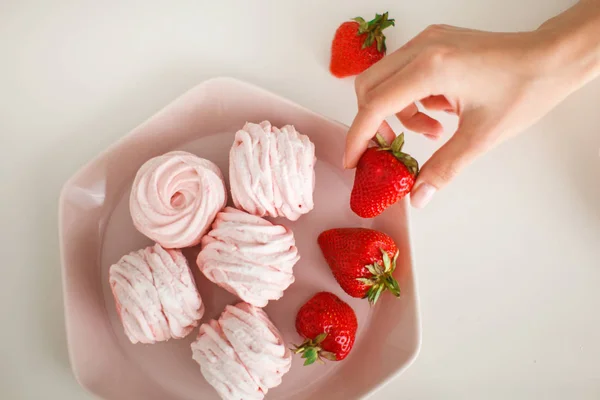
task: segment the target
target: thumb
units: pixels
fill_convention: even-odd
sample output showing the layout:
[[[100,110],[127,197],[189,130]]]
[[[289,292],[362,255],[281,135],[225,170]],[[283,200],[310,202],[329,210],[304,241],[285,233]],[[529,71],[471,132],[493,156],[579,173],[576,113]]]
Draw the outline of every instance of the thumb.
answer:
[[[421,168],[411,194],[411,203],[414,208],[422,208],[426,206],[432,198],[436,192],[446,186],[462,169],[473,161],[480,152],[480,146],[476,144],[473,139],[474,135],[461,129],[458,130],[450,139],[449,141],[436,151],[426,163]]]

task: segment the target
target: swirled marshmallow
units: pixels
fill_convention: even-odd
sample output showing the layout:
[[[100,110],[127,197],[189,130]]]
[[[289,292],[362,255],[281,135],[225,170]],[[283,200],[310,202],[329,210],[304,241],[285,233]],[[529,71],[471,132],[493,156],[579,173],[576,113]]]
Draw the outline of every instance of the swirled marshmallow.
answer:
[[[233,208],[228,207],[217,215],[211,230],[202,240],[202,249],[197,258],[198,267],[209,280],[224,288],[246,302],[258,307],[265,307],[270,300],[276,300],[282,297],[285,290],[294,282],[293,267],[299,259],[294,237],[291,230],[281,225],[275,225],[264,219]]]
[[[236,133],[234,143],[230,151],[230,179],[232,198],[236,207],[258,216],[284,217],[294,221],[314,208],[313,195],[315,184],[315,176],[314,169],[316,161],[314,145],[307,136],[297,132],[293,126],[287,125],[279,129],[265,121],[259,124],[248,123]]]
[[[174,151],[148,160],[139,170],[134,181],[130,197],[130,211],[135,227],[143,234],[167,248],[183,248],[198,244],[217,214],[226,204],[227,196],[221,171],[214,163],[183,151]]]
[[[204,313],[204,307],[186,259],[179,250],[166,250],[157,244],[124,256],[109,268],[109,281],[115,299],[117,311],[123,324],[125,333],[132,343],[152,343],[185,337],[197,326]]]
[[[202,374],[224,400],[254,399],[263,399],[268,390],[279,385],[284,374],[288,372],[291,366],[291,353],[287,348],[280,333],[263,310],[246,303],[240,303],[235,306],[228,305],[217,321],[213,320],[204,324],[200,328],[197,340],[191,344],[193,358],[200,364]]]

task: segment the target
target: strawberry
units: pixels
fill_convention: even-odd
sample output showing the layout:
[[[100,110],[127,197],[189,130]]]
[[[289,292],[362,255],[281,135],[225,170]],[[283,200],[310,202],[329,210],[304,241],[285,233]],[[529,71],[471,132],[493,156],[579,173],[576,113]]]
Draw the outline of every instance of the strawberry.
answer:
[[[294,349],[295,354],[301,354],[305,360],[304,365],[309,365],[317,361],[322,361],[322,357],[332,361],[340,361],[347,357],[354,344],[357,327],[357,318],[351,307],[334,294],[327,292],[320,292],[316,294],[301,307],[296,317],[296,329],[299,334],[306,339],[303,344]]]
[[[340,78],[359,74],[381,59],[382,59],[386,52],[385,36],[382,31],[388,27],[395,25],[394,19],[388,19],[388,12],[381,15],[377,13],[375,19],[367,22],[361,17],[354,18],[352,21],[348,21],[341,24],[336,31],[332,42],[331,55],[330,70],[333,75]]]
[[[344,291],[352,297],[367,298],[371,304],[375,304],[383,291],[388,290],[398,298],[400,294],[400,289],[397,281],[393,276],[399,251],[391,237],[379,231],[363,228],[339,228],[327,230],[321,233],[318,238],[318,242],[324,256],[334,276]]]
[[[359,216],[365,218],[372,218],[382,213],[385,209],[394,204],[410,192],[414,184],[419,169],[418,162],[408,154],[402,152],[404,141],[404,135],[402,132],[393,142],[390,147],[379,133],[376,137],[379,147],[369,147],[358,161],[350,202],[351,209]]]

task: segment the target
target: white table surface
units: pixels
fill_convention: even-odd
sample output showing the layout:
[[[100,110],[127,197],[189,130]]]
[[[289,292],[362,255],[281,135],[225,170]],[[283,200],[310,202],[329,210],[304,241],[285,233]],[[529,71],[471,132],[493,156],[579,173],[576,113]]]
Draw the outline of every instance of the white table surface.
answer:
[[[444,23],[490,30],[528,30],[573,3],[565,0],[282,1],[221,1],[141,2],[28,1],[6,0],[0,2],[0,162],[2,275],[0,279],[1,316],[0,343],[0,399],[91,399],[77,384],[70,371],[66,349],[57,234],[57,197],[62,184],[85,162],[190,87],[209,77],[229,75],[263,86],[327,116],[349,124],[356,112],[352,80],[336,80],[327,72],[329,42],[337,24],[347,18],[389,10],[398,25],[388,31],[388,47],[393,50],[431,23]],[[596,81],[572,96],[524,135],[498,148],[464,172],[450,187],[439,193],[427,209],[412,213],[423,326],[423,346],[416,364],[373,398],[389,399],[600,399],[600,81]],[[423,161],[438,145],[410,133],[408,148]]]

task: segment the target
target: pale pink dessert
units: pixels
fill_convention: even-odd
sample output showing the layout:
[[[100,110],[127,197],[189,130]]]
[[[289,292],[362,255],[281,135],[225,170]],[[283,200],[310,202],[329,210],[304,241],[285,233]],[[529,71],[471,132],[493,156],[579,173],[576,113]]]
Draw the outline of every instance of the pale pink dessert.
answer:
[[[109,275],[110,285],[115,299],[117,311],[123,324],[125,333],[132,343],[152,343],[185,337],[197,326],[204,313],[204,307],[186,259],[179,250],[166,250],[157,244],[123,256],[116,264],[110,266]]]
[[[246,302],[258,307],[265,307],[270,300],[276,300],[282,297],[284,292],[294,281],[293,268],[299,259],[294,237],[291,230],[281,225],[275,225],[264,219],[233,208],[228,207],[217,215],[211,230],[202,240],[202,249],[197,258],[197,266],[209,280],[224,288]]]
[[[204,324],[200,328],[197,340],[191,344],[193,358],[199,363],[204,377],[216,390],[223,400],[263,399],[268,390],[279,385],[284,374],[288,372],[291,366],[291,354],[280,333],[263,310],[246,303],[240,303],[235,306],[228,305],[217,321],[213,320]]]
[[[167,248],[183,248],[198,244],[219,211],[226,205],[227,197],[223,177],[219,168],[210,161],[182,151],[173,151],[149,160],[137,171],[130,197],[130,211],[135,227],[143,234]]]
[[[316,161],[314,145],[307,136],[297,132],[293,126],[287,125],[279,129],[265,121],[259,124],[248,123],[236,133],[234,143],[230,151],[230,179],[232,199],[236,207],[258,216],[284,217],[294,221],[314,208],[313,195],[315,184],[315,176],[314,169]]]

